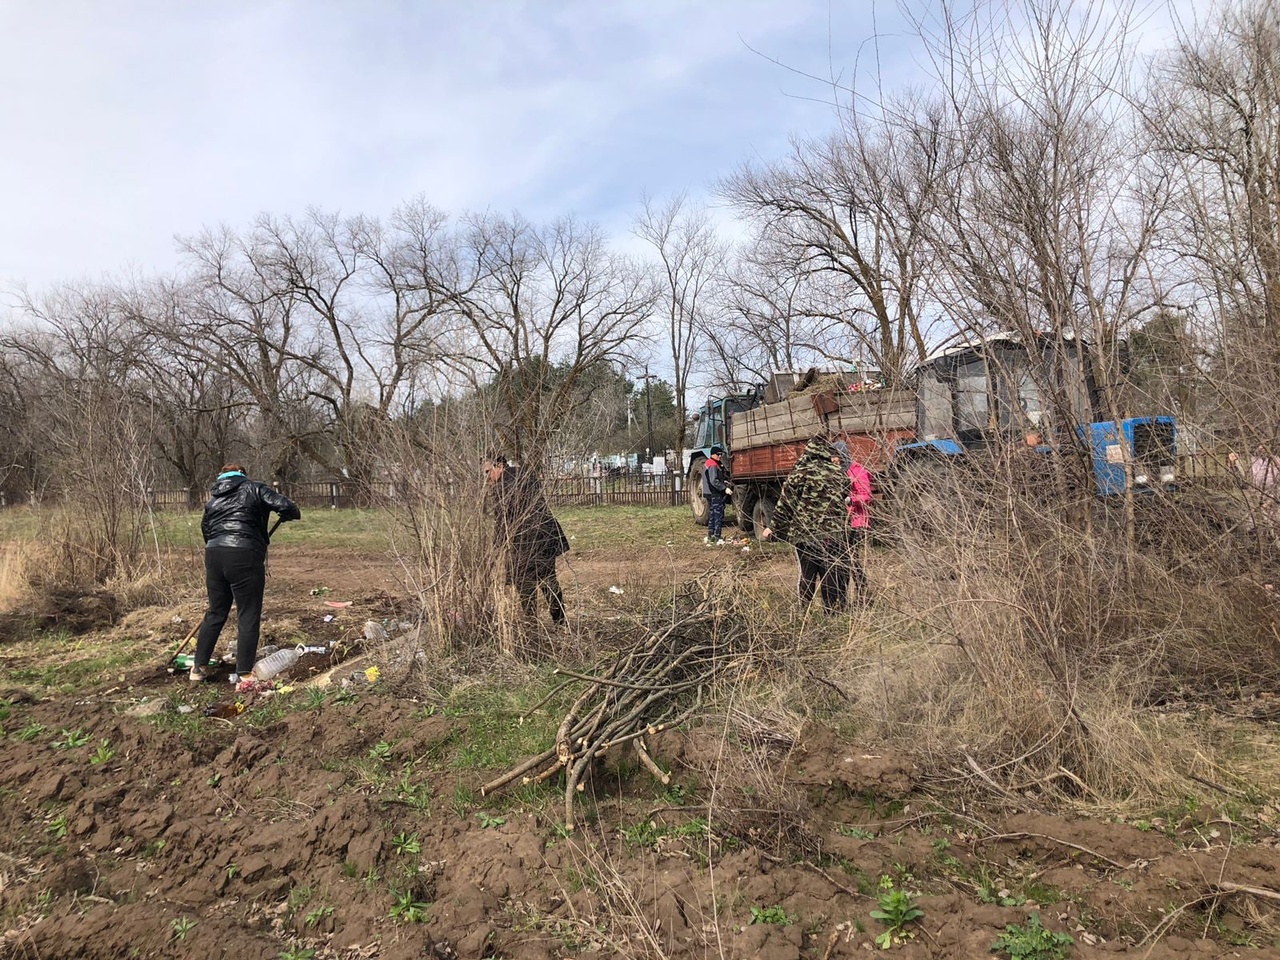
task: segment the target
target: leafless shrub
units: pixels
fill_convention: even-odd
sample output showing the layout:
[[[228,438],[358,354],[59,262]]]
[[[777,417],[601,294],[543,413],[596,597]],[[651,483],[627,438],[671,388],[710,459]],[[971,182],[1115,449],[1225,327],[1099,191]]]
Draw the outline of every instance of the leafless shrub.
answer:
[[[998,451],[973,468],[941,466],[904,477],[893,495],[898,499],[896,538],[905,563],[876,638],[853,638],[874,668],[843,678],[853,689],[858,709],[882,735],[909,742],[931,770],[999,769],[1003,783],[1045,783],[1045,777],[1066,796],[1115,799],[1167,789],[1194,766],[1195,745],[1184,733],[1164,735],[1149,708],[1175,696],[1205,695],[1246,682],[1280,681],[1280,662],[1261,606],[1271,602],[1262,588],[1222,588],[1236,573],[1229,550],[1217,558],[1209,549],[1218,537],[1192,503],[1158,500],[1139,505],[1137,538],[1125,537],[1122,515],[1086,491],[1074,492],[1039,475],[1046,463],[1001,460]]]
[[[402,581],[416,602],[419,647],[432,656],[473,647],[509,646],[515,629],[502,576],[483,507],[482,448],[436,423],[437,431],[402,431],[383,450],[395,464],[394,497],[385,504],[384,515],[391,528],[393,550]]]

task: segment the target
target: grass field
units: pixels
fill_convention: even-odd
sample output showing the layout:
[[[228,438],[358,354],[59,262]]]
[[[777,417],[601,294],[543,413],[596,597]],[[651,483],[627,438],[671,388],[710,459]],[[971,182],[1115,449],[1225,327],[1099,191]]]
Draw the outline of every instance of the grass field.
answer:
[[[643,506],[566,507],[555,512],[570,538],[584,543],[607,541],[648,546],[662,546],[701,538],[703,531],[692,523],[687,508]],[[300,522],[283,525],[275,535],[278,541],[319,548],[328,547],[376,551],[389,547],[389,527],[393,518],[386,510],[353,508],[337,510],[307,510]],[[0,541],[48,539],[68,521],[76,522],[58,508],[34,508],[23,506],[0,510]],[[153,514],[148,536],[154,535],[162,546],[178,548],[201,545],[199,512],[164,512]]]

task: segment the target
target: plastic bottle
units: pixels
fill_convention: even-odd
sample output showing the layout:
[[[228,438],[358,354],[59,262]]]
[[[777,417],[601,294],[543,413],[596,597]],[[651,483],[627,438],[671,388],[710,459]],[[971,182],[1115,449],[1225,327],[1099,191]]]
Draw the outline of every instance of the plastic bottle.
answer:
[[[279,674],[293,666],[301,656],[296,649],[281,649],[258,661],[253,668],[252,675],[259,680],[267,680]]]

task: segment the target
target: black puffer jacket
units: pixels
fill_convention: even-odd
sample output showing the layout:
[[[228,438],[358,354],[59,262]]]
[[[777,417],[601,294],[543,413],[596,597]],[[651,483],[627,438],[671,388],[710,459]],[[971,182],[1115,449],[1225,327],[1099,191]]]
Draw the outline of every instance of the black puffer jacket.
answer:
[[[201,528],[206,545],[223,547],[267,549],[268,516],[273,511],[280,514],[282,520],[298,520],[302,516],[296,504],[264,483],[251,480],[240,473],[216,480],[211,489],[211,497],[205,507]]]

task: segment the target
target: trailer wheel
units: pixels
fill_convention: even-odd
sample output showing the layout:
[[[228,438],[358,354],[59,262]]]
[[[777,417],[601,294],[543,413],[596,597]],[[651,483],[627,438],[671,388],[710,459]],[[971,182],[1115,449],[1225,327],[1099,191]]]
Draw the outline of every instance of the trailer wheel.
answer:
[[[700,526],[707,526],[709,517],[709,505],[703,494],[702,485],[705,461],[700,459],[692,462],[686,485],[687,494],[692,516],[694,523]]]
[[[773,515],[776,504],[767,494],[759,497],[753,505],[751,513],[751,521],[754,535],[759,539],[761,530],[772,526]]]
[[[732,499],[735,515],[735,520],[738,527],[742,532],[750,535],[754,532],[753,514],[756,497],[750,490],[736,488]]]

